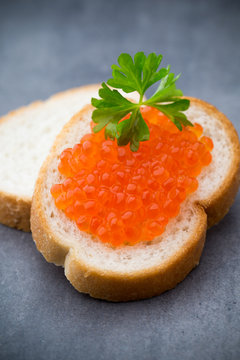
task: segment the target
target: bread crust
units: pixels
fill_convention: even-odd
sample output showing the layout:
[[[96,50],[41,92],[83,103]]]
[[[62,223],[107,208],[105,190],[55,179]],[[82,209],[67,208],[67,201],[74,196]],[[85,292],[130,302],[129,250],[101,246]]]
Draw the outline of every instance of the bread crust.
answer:
[[[216,190],[208,200],[197,202],[193,205],[197,219],[197,223],[193,237],[167,262],[162,265],[150,267],[147,270],[135,272],[134,274],[124,274],[108,271],[100,272],[97,268],[86,266],[85,262],[79,259],[75,249],[67,246],[54,234],[47,221],[42,206],[42,198],[41,189],[46,177],[46,170],[52,158],[56,156],[57,144],[71,128],[75,121],[78,121],[85,113],[91,111],[91,106],[86,106],[80,113],[76,114],[64,128],[57,138],[49,156],[43,165],[36,184],[33,200],[31,214],[31,227],[34,240],[38,249],[43,255],[47,261],[64,266],[66,276],[71,283],[78,291],[90,294],[92,297],[104,299],[110,301],[128,301],[152,297],[175,287],[179,282],[183,280],[194,267],[198,265],[204,245],[207,226],[211,226],[219,221],[227,212],[233,201],[239,186],[239,168],[240,148],[237,134],[233,126],[227,118],[214,107],[201,100],[193,98],[189,98],[191,102],[200,105],[204,110],[218,118],[223,125],[231,140],[233,145],[234,153],[233,161],[224,183],[220,188]]]
[[[30,213],[32,198],[22,197],[15,194],[11,194],[0,190],[0,223],[21,230],[28,232],[30,231]],[[18,115],[23,112],[27,110],[36,108],[42,105],[45,101],[36,101],[28,105],[12,111],[6,115],[0,118],[0,125],[4,122],[9,121],[13,116]],[[53,99],[58,98],[62,98],[69,95],[79,91],[92,90],[90,89],[97,90],[100,86],[100,84],[92,84],[84,86],[67,90],[56,94],[47,99],[46,101]]]
[[[30,220],[31,198],[21,198],[11,194],[4,192],[0,191],[0,222],[5,225],[14,228],[28,232],[30,231]]]

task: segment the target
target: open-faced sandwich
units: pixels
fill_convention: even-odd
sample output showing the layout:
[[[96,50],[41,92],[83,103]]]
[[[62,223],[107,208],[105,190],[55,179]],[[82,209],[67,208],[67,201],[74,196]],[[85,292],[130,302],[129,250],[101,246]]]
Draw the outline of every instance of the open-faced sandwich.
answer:
[[[35,187],[31,215],[31,226],[33,237],[38,249],[49,262],[64,266],[66,276],[76,289],[94,297],[114,301],[126,301],[154,296],[174,287],[198,264],[203,249],[207,228],[219,222],[228,211],[238,190],[239,180],[240,147],[237,134],[231,122],[213,106],[201,100],[182,96],[182,92],[175,87],[177,79],[168,67],[159,69],[162,56],[153,53],[147,57],[140,51],[133,59],[127,54],[119,55],[119,66],[113,65],[112,78],[99,89],[99,99],[93,98],[92,104],[85,107],[68,122],[58,136],[48,157],[42,167]],[[149,86],[161,81],[155,93],[147,101],[143,97]],[[119,93],[117,88],[127,93],[139,92],[139,102],[133,102]]]

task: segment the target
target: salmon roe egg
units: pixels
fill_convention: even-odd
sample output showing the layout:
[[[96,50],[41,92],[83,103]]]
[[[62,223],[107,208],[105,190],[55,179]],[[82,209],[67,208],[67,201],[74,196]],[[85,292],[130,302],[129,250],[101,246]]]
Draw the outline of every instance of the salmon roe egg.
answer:
[[[69,219],[76,222],[79,229],[97,236],[104,243],[110,243],[113,247],[125,244],[133,245],[140,241],[150,241],[164,232],[166,226],[170,219],[178,215],[181,204],[189,194],[193,193],[199,187],[197,178],[203,167],[209,165],[212,159],[211,152],[213,148],[213,142],[209,137],[203,136],[203,127],[197,123],[192,127],[184,127],[181,132],[166,116],[156,109],[144,106],[141,110],[144,119],[149,126],[150,136],[149,141],[141,142],[137,152],[131,152],[129,146],[119,147],[115,141],[105,139],[103,130],[97,134],[91,133],[84,136],[79,143],[72,148],[65,149],[61,154],[58,169],[65,178],[62,184],[54,184],[50,190],[58,209],[62,210]]]

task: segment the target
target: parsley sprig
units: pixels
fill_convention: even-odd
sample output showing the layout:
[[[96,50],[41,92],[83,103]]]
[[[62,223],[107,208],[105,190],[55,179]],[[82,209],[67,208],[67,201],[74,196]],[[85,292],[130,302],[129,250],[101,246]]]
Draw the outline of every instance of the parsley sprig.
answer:
[[[107,85],[104,81],[99,91],[100,99],[92,98],[92,105],[97,108],[92,113],[92,120],[97,124],[93,129],[95,133],[105,128],[105,138],[117,139],[118,146],[123,146],[129,143],[132,151],[137,151],[139,147],[139,142],[149,140],[149,129],[141,114],[140,107],[146,105],[156,108],[166,115],[177,127],[181,131],[183,126],[192,126],[192,124],[186,117],[183,111],[187,110],[190,104],[189,100],[180,98],[183,95],[181,90],[176,88],[175,84],[181,74],[175,77],[175,73],[170,73],[170,66],[163,68],[159,68],[163,56],[152,53],[147,56],[142,52],[135,53],[134,59],[127,53],[121,54],[118,59],[118,65],[112,65],[112,78],[107,81]],[[128,100],[115,89],[120,89],[127,93],[136,91],[140,94],[139,103],[134,103]],[[160,80],[160,83],[155,93],[148,100],[144,100],[144,95],[147,89]],[[119,121],[129,113],[130,117],[122,121]]]

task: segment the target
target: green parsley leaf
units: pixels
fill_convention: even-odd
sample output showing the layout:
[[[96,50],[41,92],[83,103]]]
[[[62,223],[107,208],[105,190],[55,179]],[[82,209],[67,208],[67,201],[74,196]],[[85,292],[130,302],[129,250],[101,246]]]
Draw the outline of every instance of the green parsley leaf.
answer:
[[[175,77],[174,73],[170,73],[170,66],[163,68],[159,68],[163,56],[152,53],[147,56],[142,52],[137,52],[133,58],[128,54],[124,53],[119,56],[118,61],[119,65],[112,65],[112,78],[107,81],[107,84],[102,82],[102,87],[99,91],[99,95],[100,99],[92,98],[92,105],[96,108],[93,112],[92,117],[93,121],[97,124],[93,130],[97,132],[105,128],[105,138],[117,139],[119,147],[129,144],[132,151],[137,151],[139,147],[139,142],[149,140],[149,129],[141,114],[140,107],[145,105],[157,108],[163,113],[181,130],[183,126],[192,126],[192,124],[186,117],[183,111],[187,110],[190,104],[189,100],[182,98],[182,91],[176,88],[176,82],[180,75]],[[138,103],[133,103],[120,94],[116,89],[120,89],[127,93],[137,91],[140,97]],[[158,81],[161,81],[156,91],[149,100],[143,101],[143,96],[148,88]],[[122,120],[127,114],[131,114],[129,118]]]
[[[94,132],[97,132],[101,130],[106,126],[105,135],[113,139],[117,136],[117,129],[116,127],[119,121],[126,115],[136,108],[137,104],[131,102],[125,98],[116,90],[112,90],[104,83],[102,83],[102,87],[99,91],[99,95],[101,99],[92,98],[91,102],[93,106],[97,108],[94,112],[93,110],[92,119],[97,125],[93,128]]]

